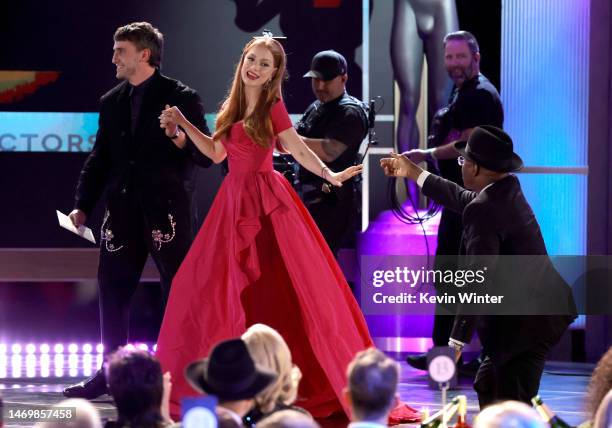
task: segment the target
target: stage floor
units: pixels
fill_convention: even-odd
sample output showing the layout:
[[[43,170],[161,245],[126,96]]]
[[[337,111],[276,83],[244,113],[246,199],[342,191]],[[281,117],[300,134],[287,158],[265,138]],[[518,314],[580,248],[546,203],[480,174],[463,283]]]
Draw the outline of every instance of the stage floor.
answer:
[[[73,354],[69,370],[44,370],[44,363],[30,361],[30,368],[22,371],[10,366],[11,356],[7,358],[7,365],[0,375],[0,390],[4,403],[4,427],[33,426],[32,422],[9,419],[8,414],[10,409],[38,406],[50,406],[62,400],[61,390],[65,385],[83,380],[83,372],[90,373],[92,364],[96,364],[96,359],[83,358],[82,354]],[[593,365],[572,363],[548,363],[542,381],[539,394],[561,417],[572,425],[577,425],[584,421],[583,400]],[[433,412],[440,407],[441,391],[430,389],[427,376],[424,372],[413,369],[402,361],[401,365],[402,371],[399,392],[401,400],[418,409],[425,406]],[[461,379],[458,388],[448,392],[448,398],[460,394],[465,394],[468,398],[468,419],[470,423],[478,410],[477,398],[469,379]],[[103,417],[113,419],[115,415],[115,410],[110,396],[105,396],[93,401]],[[323,427],[345,427],[348,421],[338,418],[336,419],[320,421]]]

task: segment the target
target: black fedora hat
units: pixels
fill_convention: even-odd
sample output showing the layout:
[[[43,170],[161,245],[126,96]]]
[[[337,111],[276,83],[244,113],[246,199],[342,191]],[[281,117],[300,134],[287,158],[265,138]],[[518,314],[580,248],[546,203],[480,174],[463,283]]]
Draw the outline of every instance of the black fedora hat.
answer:
[[[253,361],[244,342],[238,338],[219,342],[213,349],[209,357],[194,362],[188,365],[185,370],[185,377],[192,387],[198,391],[217,396],[222,401],[233,401],[253,398],[256,394],[264,389],[276,379],[277,375],[273,372],[256,365]]]
[[[454,144],[454,148],[464,157],[487,169],[498,172],[511,172],[520,170],[523,166],[523,161],[513,150],[513,142],[509,135],[502,130],[496,127],[488,125],[476,127],[471,134],[467,142],[461,141]]]

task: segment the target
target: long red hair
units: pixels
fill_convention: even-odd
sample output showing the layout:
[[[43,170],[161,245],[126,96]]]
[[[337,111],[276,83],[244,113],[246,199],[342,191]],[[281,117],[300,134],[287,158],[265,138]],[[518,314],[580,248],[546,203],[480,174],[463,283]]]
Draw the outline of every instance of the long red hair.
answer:
[[[273,141],[274,133],[270,113],[271,108],[281,96],[282,84],[286,70],[286,56],[282,45],[272,37],[265,36],[251,40],[243,49],[240,61],[236,67],[233,81],[228,94],[217,116],[216,123],[216,131],[212,139],[227,138],[233,124],[243,119],[243,128],[250,139],[260,146],[269,147]],[[273,76],[268,83],[264,85],[254,110],[249,116],[245,117],[247,105],[241,71],[247,53],[253,46],[263,45],[271,52],[276,70]]]

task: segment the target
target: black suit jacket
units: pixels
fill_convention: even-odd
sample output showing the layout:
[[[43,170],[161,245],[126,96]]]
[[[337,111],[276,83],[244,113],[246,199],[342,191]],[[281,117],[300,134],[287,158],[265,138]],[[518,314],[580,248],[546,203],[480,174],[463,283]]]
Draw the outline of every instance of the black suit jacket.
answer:
[[[191,186],[186,186],[192,178],[194,163],[208,168],[212,161],[201,154],[191,141],[187,140],[185,148],[179,149],[160,127],[158,118],[166,104],[178,106],[186,117],[204,133],[209,134],[200,97],[195,91],[178,81],[167,77],[156,71],[143,97],[138,123],[133,135],[131,131],[130,104],[129,96],[130,88],[126,80],[101,97],[101,106],[98,129],[95,144],[83,167],[78,181],[75,198],[75,207],[89,215],[106,188],[107,191],[107,213],[111,215],[114,235],[123,235],[130,226],[130,211],[136,206],[140,208],[149,229],[168,229],[168,214],[172,214],[178,227],[190,226]]]
[[[477,193],[467,190],[450,181],[431,174],[424,182],[423,193],[450,209],[461,214],[463,223],[462,254],[466,254],[462,265],[492,257],[493,267],[497,256],[547,256],[547,252],[538,222],[522,191],[517,176],[509,175]],[[563,313],[556,315],[507,315],[469,316],[461,315],[461,305],[450,337],[465,343],[470,342],[473,331],[477,329],[485,351],[492,356],[503,357],[524,351],[540,340],[553,344],[557,342],[565,329],[575,318],[575,308],[570,289],[554,268],[548,257],[533,257],[539,261],[532,266],[520,267],[527,270],[513,274],[523,288],[521,292],[535,293],[539,287],[555,288],[541,291],[565,302]],[[496,272],[490,272],[486,275],[494,279]]]

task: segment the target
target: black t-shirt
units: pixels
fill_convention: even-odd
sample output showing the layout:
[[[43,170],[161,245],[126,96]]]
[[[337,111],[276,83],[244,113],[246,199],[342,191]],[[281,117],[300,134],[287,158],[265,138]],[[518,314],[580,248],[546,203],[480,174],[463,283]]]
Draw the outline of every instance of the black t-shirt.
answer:
[[[325,164],[338,173],[354,164],[359,147],[367,132],[367,113],[364,104],[357,99],[345,93],[335,100],[324,103],[317,100],[311,104],[295,127],[299,135],[309,138],[324,139],[332,139],[338,141],[348,147],[336,160]],[[320,182],[321,178],[300,167],[300,182]]]
[[[461,88],[453,88],[448,107],[446,133],[453,128],[460,131],[482,125],[492,125],[502,129],[504,118],[503,109],[499,94],[494,85],[483,74],[479,74],[473,78],[465,82]],[[461,170],[455,159],[437,161],[441,176],[462,185]],[[443,135],[435,140],[443,141],[447,135]]]

